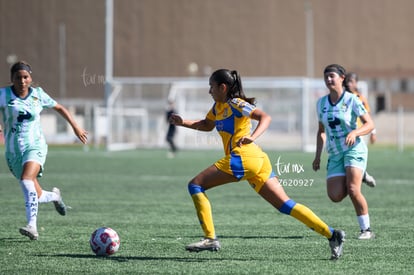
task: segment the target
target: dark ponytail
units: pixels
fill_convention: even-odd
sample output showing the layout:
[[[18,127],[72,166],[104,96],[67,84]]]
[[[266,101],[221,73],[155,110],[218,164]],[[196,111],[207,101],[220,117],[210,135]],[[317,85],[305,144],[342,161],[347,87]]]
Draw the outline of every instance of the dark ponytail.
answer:
[[[218,84],[223,84],[227,85],[228,89],[228,93],[227,95],[228,99],[236,98],[240,98],[246,101],[251,104],[255,105],[255,98],[247,98],[244,93],[241,80],[240,74],[235,70],[229,71],[231,70],[225,69],[220,69],[216,71],[211,75],[210,79]]]

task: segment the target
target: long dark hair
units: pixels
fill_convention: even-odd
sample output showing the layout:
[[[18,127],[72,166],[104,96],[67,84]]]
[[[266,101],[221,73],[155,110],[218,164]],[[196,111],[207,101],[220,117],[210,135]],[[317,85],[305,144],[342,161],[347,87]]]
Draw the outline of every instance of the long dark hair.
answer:
[[[229,99],[236,98],[240,98],[246,101],[251,104],[255,105],[256,100],[254,99],[256,98],[248,98],[244,93],[242,86],[241,78],[239,73],[236,70],[220,69],[214,72],[210,77],[210,81],[217,83],[219,85],[223,84],[227,85],[228,89],[227,98]]]

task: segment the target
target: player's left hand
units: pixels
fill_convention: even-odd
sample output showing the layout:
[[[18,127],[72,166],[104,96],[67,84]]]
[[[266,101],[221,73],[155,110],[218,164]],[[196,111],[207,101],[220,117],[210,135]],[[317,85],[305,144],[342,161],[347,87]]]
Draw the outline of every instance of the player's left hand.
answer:
[[[88,140],[88,136],[87,138],[88,133],[87,131],[81,128],[78,128],[74,129],[75,134],[78,138],[83,144],[86,144]]]
[[[236,143],[238,147],[240,147],[244,144],[249,144],[255,141],[254,140],[254,139],[249,136],[245,136],[241,138],[236,142],[238,143]]]
[[[347,136],[345,140],[345,144],[348,146],[350,146],[354,145],[357,137],[354,131],[351,131]]]

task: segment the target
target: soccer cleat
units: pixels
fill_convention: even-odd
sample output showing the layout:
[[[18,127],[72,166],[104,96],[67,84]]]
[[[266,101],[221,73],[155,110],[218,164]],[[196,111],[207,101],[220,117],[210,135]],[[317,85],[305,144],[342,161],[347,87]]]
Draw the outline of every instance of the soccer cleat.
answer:
[[[32,226],[28,225],[26,225],[26,226],[19,229],[19,231],[21,234],[30,238],[30,240],[37,240],[39,236],[38,232]]]
[[[368,172],[365,172],[363,178],[363,180],[362,181],[367,184],[367,185],[371,187],[375,187],[376,186],[376,182],[374,177],[368,174]]]
[[[219,239],[213,239],[205,238],[200,241],[186,246],[185,248],[187,251],[194,252],[198,252],[206,250],[211,251],[219,251],[221,248],[220,244],[218,240]]]
[[[342,256],[343,250],[343,244],[345,240],[345,232],[341,230],[334,230],[332,237],[329,239],[329,243],[331,250],[332,255],[331,256],[331,260],[335,260]]]
[[[365,230],[361,230],[360,234],[358,238],[360,240],[366,240],[373,239],[375,238],[375,234],[372,232],[370,228],[369,228]]]
[[[62,198],[60,190],[58,188],[54,187],[52,190],[52,192],[56,193],[58,195],[59,199],[60,200],[54,201],[53,201],[55,208],[58,213],[63,216],[66,215],[66,206],[63,201]]]

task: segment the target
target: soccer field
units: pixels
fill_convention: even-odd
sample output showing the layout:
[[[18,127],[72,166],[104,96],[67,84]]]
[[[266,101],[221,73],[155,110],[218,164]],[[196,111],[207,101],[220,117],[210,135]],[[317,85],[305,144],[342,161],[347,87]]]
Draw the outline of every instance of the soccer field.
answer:
[[[49,190],[55,186],[60,188],[66,204],[71,207],[66,216],[62,217],[56,213],[52,204],[41,204],[38,218],[39,241],[32,241],[18,233],[18,228],[26,223],[23,197],[19,184],[11,175],[2,156],[0,160],[0,254],[0,274],[414,274],[413,255],[414,236],[413,232],[414,194],[413,170],[414,150],[410,148],[400,153],[394,148],[370,147],[368,170],[377,180],[377,187],[371,188],[364,185],[363,190],[370,207],[371,225],[378,238],[368,241],[357,240],[359,228],[349,197],[336,205],[328,200],[325,185],[325,169],[315,173],[311,168],[313,153],[268,151],[276,172],[280,172],[288,194],[296,201],[308,206],[331,226],[345,230],[347,234],[343,257],[337,261],[330,261],[330,251],[327,240],[309,229],[293,218],[279,213],[256,194],[245,181],[221,186],[207,192],[212,204],[216,230],[223,248],[218,252],[189,253],[184,250],[184,246],[201,238],[202,234],[190,196],[187,191],[187,182],[200,171],[222,156],[222,151],[181,151],[175,159],[167,159],[165,150],[142,150],[123,152],[109,152],[92,149],[88,151],[76,147],[50,147],[44,177],[40,180],[44,189]],[[105,258],[94,256],[89,246],[89,237],[94,230],[102,226],[109,226],[117,231],[121,239],[120,250],[115,255]]]

